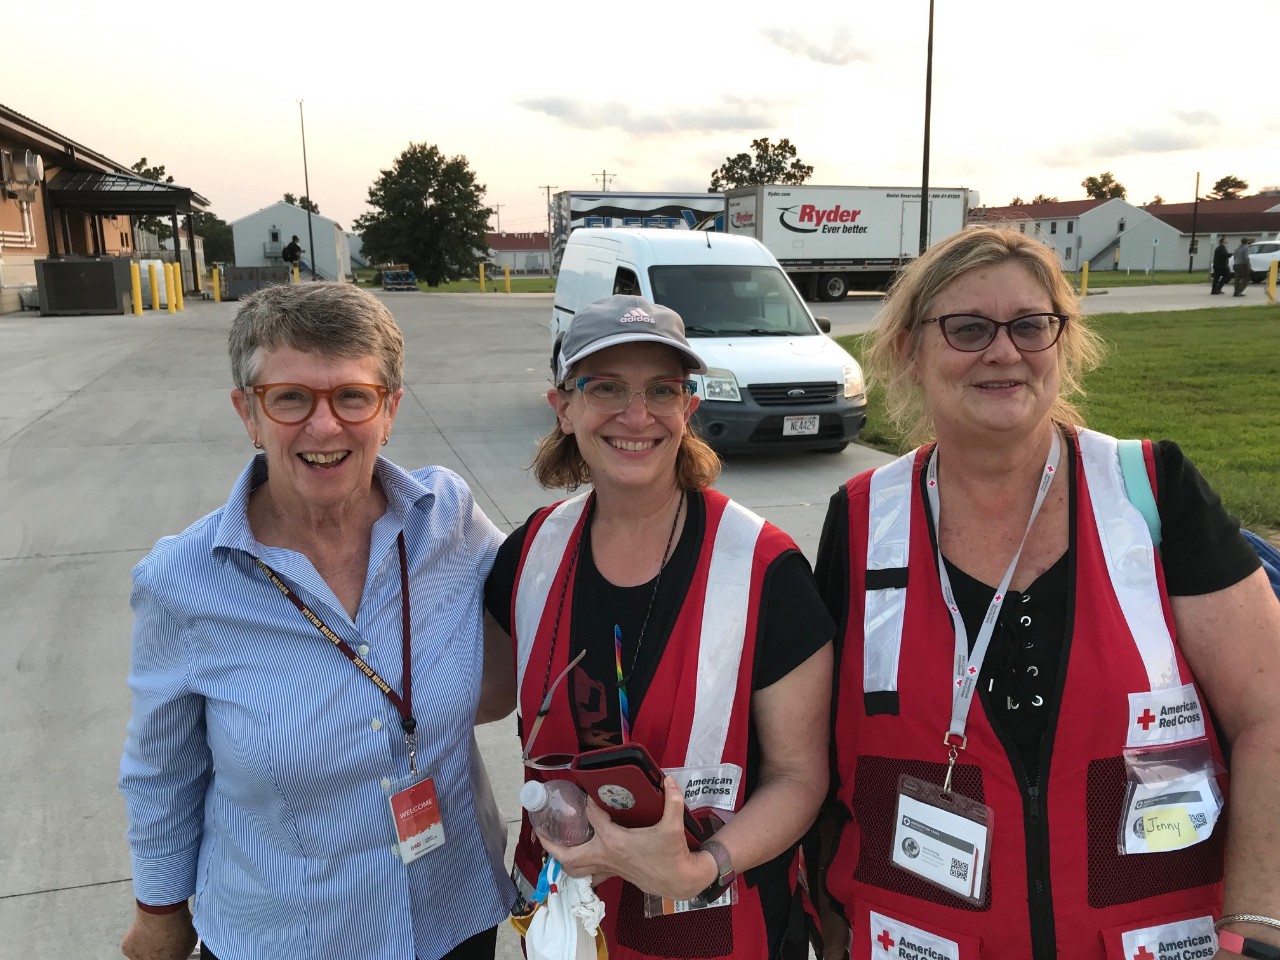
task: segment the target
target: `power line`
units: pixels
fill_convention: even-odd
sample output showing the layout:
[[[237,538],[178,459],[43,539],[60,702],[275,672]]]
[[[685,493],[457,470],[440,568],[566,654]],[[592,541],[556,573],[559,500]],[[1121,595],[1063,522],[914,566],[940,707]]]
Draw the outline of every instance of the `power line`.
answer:
[[[501,234],[501,227],[500,210],[506,204],[493,204],[496,218],[496,232]]]
[[[544,189],[546,192],[546,212],[547,224],[548,252],[547,271],[550,275],[552,265],[553,253],[551,222],[551,190],[558,189],[558,185],[540,185],[538,189]]]
[[[600,174],[591,174],[592,178],[600,181],[602,191],[607,191],[609,188],[609,181],[616,177],[616,173],[610,173],[606,170],[602,170]]]

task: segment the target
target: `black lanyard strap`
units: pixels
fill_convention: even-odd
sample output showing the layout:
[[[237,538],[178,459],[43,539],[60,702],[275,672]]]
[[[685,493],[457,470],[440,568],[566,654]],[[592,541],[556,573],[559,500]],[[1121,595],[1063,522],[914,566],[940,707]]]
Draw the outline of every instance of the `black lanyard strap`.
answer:
[[[412,712],[411,618],[407,566],[407,553],[404,536],[402,531],[397,538],[401,579],[402,631],[402,674],[403,696],[397,693],[344,639],[339,636],[317,615],[306,606],[272,568],[255,556],[255,561],[276,587],[302,614],[308,621],[369,679],[382,691],[398,712],[409,753],[411,773],[416,773],[416,721]]]

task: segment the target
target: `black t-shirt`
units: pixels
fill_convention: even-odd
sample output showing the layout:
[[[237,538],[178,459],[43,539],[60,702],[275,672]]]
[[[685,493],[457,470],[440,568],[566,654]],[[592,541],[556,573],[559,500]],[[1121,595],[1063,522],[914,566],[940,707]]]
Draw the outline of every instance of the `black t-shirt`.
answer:
[[[978,691],[989,718],[1015,744],[1029,783],[1037,783],[1043,739],[1058,696],[1072,588],[1070,555],[1075,548],[1078,503],[1075,479],[1075,446],[1067,443],[1064,470],[1069,479],[1070,542],[1067,553],[1023,591],[1008,590],[979,678]],[[1257,555],[1239,533],[1239,523],[1223,509],[1220,499],[1173,440],[1154,443],[1162,542],[1160,550],[1168,593],[1172,596],[1193,596],[1215,592],[1241,581],[1260,566]],[[818,587],[842,630],[846,620],[849,578],[847,490],[843,487],[832,497],[820,544],[817,567]],[[944,558],[971,645],[993,596],[994,587],[972,577]],[[920,493],[929,514],[922,471]]]

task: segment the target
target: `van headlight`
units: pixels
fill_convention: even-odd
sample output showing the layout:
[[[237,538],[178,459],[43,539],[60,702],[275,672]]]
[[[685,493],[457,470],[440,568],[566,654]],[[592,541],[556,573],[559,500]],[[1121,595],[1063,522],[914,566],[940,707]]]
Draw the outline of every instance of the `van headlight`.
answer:
[[[702,394],[704,400],[741,402],[742,398],[736,379],[732,371],[721,368],[711,368],[703,376],[704,390]]]
[[[849,399],[854,399],[864,394],[865,386],[861,369],[855,362],[843,366],[844,388],[844,398]]]

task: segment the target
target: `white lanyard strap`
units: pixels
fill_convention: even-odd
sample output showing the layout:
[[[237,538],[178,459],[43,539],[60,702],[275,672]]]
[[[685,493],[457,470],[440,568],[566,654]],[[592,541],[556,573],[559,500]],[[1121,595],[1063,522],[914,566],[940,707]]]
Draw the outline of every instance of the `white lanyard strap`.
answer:
[[[1012,560],[1003,576],[987,609],[970,655],[967,630],[954,595],[940,547],[936,551],[939,577],[943,594],[953,622],[955,637],[955,665],[953,703],[950,726],[943,742],[953,748],[953,764],[955,746],[962,748],[966,742],[964,732],[976,685],[1004,599],[1032,526],[1045,500],[1059,463],[1061,448],[1059,433],[1054,428],[1050,454],[1043,471],[1027,527]],[[935,530],[940,531],[941,522],[937,475],[937,448],[928,460],[927,489]],[[950,768],[946,786],[949,790]]]

